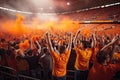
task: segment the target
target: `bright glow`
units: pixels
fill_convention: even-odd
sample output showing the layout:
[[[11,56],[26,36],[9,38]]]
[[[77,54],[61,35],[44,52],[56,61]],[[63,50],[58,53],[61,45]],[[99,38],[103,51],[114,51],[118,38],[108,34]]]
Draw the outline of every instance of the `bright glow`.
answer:
[[[43,8],[40,8],[41,11],[43,11]]]
[[[67,5],[70,5],[70,2],[67,2]]]
[[[54,8],[50,7],[48,8],[51,10]]]
[[[93,7],[80,10],[69,12],[64,12],[60,14],[63,14],[74,13],[84,11],[94,9],[102,8],[111,6],[118,5],[120,4],[120,2],[119,2],[117,3],[116,3],[105,5]],[[69,5],[69,2],[68,3]]]
[[[107,7],[117,5],[119,5],[120,3],[119,1],[118,3],[116,3],[105,5],[94,7],[92,7],[88,9],[84,9],[70,12],[65,12],[59,14],[64,14],[65,14],[77,12],[81,12],[82,11],[94,9]],[[0,6],[0,10],[3,10],[13,12],[16,14],[17,13],[30,14],[40,14],[38,13],[31,12],[25,11],[23,10],[25,9],[21,10],[16,10],[11,8],[3,7]],[[52,5],[53,4],[52,1],[47,1],[49,2],[45,3],[46,0],[45,1],[43,0],[39,0],[43,2],[40,4],[45,4],[43,5],[50,3],[49,5]],[[35,6],[37,4],[36,8],[37,7],[41,7],[39,6],[38,6],[38,2],[36,3],[35,1],[34,4]],[[42,12],[44,9],[44,7],[39,8]],[[52,15],[57,14],[58,14],[60,13],[51,13],[51,15],[54,14]],[[51,7],[49,7],[50,10],[51,8],[53,12],[53,6]],[[70,5],[69,1],[68,3],[67,1],[67,5]],[[35,0],[30,0],[33,1]],[[47,7],[48,9],[48,6]],[[45,6],[45,8],[46,8],[46,7]],[[12,12],[12,14],[13,14],[13,13]]]
[[[46,21],[57,20],[55,13],[54,15],[49,13],[47,14],[48,13],[44,14],[37,14],[37,18],[43,21]]]
[[[101,8],[104,8],[104,6],[101,6]]]

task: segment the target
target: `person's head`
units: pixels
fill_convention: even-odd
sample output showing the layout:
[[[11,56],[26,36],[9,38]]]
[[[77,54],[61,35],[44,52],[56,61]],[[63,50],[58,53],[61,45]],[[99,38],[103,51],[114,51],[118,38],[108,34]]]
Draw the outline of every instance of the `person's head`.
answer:
[[[14,43],[16,42],[10,41],[8,43],[9,46],[15,47],[16,44]]]
[[[108,54],[104,51],[99,51],[96,56],[96,58],[99,64],[100,63],[102,65],[107,65],[108,62],[110,62],[110,55]]]
[[[110,40],[110,37],[107,36],[106,39],[109,40]]]
[[[17,43],[14,48],[17,49],[19,49],[19,45]]]
[[[16,59],[18,61],[22,60],[23,58],[21,56],[17,56]]]
[[[3,38],[2,37],[1,42],[5,42],[5,39]]]
[[[87,41],[83,41],[82,43],[84,48],[87,49],[85,48],[90,48],[90,43]]]
[[[33,52],[33,50],[29,49],[25,52],[30,56],[32,56]]]
[[[61,45],[60,48],[60,52],[59,50],[60,54],[64,53],[65,49],[65,45]]]
[[[43,47],[45,48],[42,48],[42,51],[43,53],[47,53],[48,51],[47,47]]]
[[[16,53],[15,49],[13,48],[15,47],[10,47],[7,51],[7,56],[8,54],[11,58],[15,57]]]
[[[87,41],[82,41],[79,43],[79,47],[82,48],[87,49],[85,48],[90,48],[90,43]]]

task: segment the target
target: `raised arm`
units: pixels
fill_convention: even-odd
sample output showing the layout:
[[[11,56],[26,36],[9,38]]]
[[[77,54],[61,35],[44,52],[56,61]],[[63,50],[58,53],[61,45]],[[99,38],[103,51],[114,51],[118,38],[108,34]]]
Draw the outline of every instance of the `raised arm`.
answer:
[[[112,40],[111,42],[104,46],[101,50],[102,51],[109,47],[109,46],[113,44],[119,39],[117,34]]]
[[[69,40],[67,50],[71,50],[72,44],[72,33],[69,33]]]
[[[33,49],[33,42],[31,38],[30,41],[30,49]]]
[[[46,34],[46,37],[48,44],[50,52],[52,52],[54,50],[50,39],[50,35],[48,31]]]
[[[96,45],[96,37],[94,32],[92,35],[92,41],[91,46],[93,49]]]
[[[24,57],[25,57],[25,55],[22,50],[23,49],[19,49],[20,53],[21,56]]]
[[[78,30],[75,36],[73,42],[75,48],[77,44],[78,33],[79,35],[80,31],[80,30]]]
[[[41,52],[41,46],[37,40],[35,41],[39,49],[38,48],[39,55]]]

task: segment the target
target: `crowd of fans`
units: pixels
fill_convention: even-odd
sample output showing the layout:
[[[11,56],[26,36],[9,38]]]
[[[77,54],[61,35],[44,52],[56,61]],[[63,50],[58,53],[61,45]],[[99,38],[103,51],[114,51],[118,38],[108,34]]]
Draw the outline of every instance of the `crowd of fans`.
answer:
[[[120,9],[119,11],[120,5],[116,5],[118,6],[104,7],[106,8],[93,9],[79,12],[75,12],[67,14],[63,14],[59,16],[64,18],[64,16],[70,17],[72,20],[76,20],[81,21],[82,20],[83,21],[87,20],[85,21],[94,20],[119,20],[120,18],[119,13],[120,15]]]
[[[90,35],[85,35],[81,32],[83,31],[81,27],[80,28],[76,33],[68,32],[58,32],[56,33],[51,31],[47,32],[42,32],[32,33],[23,35],[15,35],[0,31],[0,66],[7,66],[14,70],[10,71],[11,70],[3,70],[6,72],[13,74],[20,74],[33,77],[42,80],[64,80],[68,79],[68,75],[70,75],[73,77],[69,80],[120,80],[120,39],[119,24],[114,26],[112,25],[114,24],[92,24],[88,25],[89,24],[85,25],[89,27],[97,28],[93,31],[92,30]],[[74,20],[78,19],[79,20],[117,20],[120,18],[119,15],[120,11],[119,8],[120,6],[115,6],[113,7],[108,8],[93,10],[80,12],[71,14],[67,14],[68,17],[69,16]],[[110,34],[108,36],[106,33],[107,29]],[[73,74],[70,74],[69,70],[72,70]],[[89,30],[85,32],[90,34]],[[116,34],[111,33],[115,32],[116,29]],[[67,15],[62,16],[65,17]]]
[[[54,34],[51,32],[45,32],[47,33],[43,35],[43,37],[40,36],[32,38],[31,35],[24,36],[20,37],[13,37],[13,35],[3,34],[5,37],[0,39],[0,65],[3,66],[7,66],[12,68],[16,70],[16,72],[14,71],[10,72],[9,69],[7,72],[14,74],[18,73],[24,75],[29,76],[40,79],[47,80],[66,80],[67,74],[67,70],[71,68],[74,72],[74,79],[77,80],[119,80],[119,73],[118,75],[120,68],[120,36],[119,34],[111,35],[108,36],[104,34],[98,35],[95,30],[89,37],[85,36],[81,33],[82,29],[78,30],[76,34],[69,33],[67,32],[58,34]],[[28,43],[21,47],[21,43],[25,43],[25,42]]]

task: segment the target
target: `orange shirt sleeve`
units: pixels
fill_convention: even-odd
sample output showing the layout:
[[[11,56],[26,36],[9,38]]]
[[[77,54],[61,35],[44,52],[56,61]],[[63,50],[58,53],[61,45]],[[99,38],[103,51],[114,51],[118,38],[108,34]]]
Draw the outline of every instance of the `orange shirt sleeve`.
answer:
[[[82,50],[78,48],[76,48],[76,56],[77,54],[76,58],[75,67],[77,69],[84,70],[88,70],[89,65],[89,61],[91,57],[92,53],[92,50],[90,49]]]
[[[65,55],[69,56],[70,54],[70,50],[66,50],[65,53]]]
[[[53,49],[51,53],[49,54],[53,55],[51,56],[55,58],[58,57],[58,53],[56,53]]]

